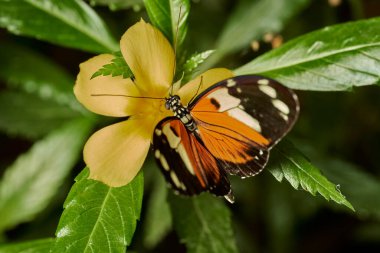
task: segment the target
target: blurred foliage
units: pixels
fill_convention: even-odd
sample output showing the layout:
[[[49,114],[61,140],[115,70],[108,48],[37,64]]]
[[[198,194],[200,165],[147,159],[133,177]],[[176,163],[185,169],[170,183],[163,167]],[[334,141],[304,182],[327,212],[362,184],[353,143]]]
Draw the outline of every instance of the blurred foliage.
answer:
[[[66,1],[32,0],[0,1],[0,146],[1,150],[0,165],[0,252],[80,252],[125,252],[128,244],[128,251],[145,252],[352,252],[380,252],[380,167],[378,160],[380,152],[380,91],[378,86],[380,74],[380,18],[380,2],[376,0],[241,0],[237,1],[219,0],[166,0],[161,4],[148,0],[70,0]],[[282,176],[291,183],[278,183],[267,170],[257,177],[247,179],[231,178],[237,202],[232,206],[206,193],[196,198],[181,198],[168,191],[154,162],[148,158],[144,166],[144,184],[142,172],[129,186],[112,188],[87,179],[80,153],[89,134],[107,123],[109,119],[92,116],[75,100],[72,91],[79,64],[98,52],[119,52],[117,41],[126,29],[142,18],[158,26],[173,43],[178,23],[178,72],[185,72],[185,80],[211,66],[229,67],[239,74],[259,73],[280,80],[289,87],[300,89],[301,115],[290,137],[294,147],[286,142],[273,152],[270,167],[279,180]],[[314,176],[334,183],[328,193],[312,184]],[[319,192],[327,198],[334,196],[337,203],[347,200],[357,212],[320,197],[309,194]],[[307,177],[302,177],[294,164],[311,170]],[[286,163],[279,153],[285,155],[291,163]],[[299,186],[305,190],[295,191],[292,187]]]

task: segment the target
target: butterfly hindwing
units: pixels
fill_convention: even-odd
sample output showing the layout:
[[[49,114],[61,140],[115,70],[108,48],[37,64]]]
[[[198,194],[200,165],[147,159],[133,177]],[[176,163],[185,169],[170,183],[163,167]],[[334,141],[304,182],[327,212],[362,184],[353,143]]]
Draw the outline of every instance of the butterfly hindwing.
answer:
[[[198,194],[204,191],[209,191],[219,196],[227,195],[230,191],[230,185],[225,171],[221,169],[222,165],[204,146],[200,140],[192,132],[188,131],[181,121],[174,117],[169,117],[160,122],[155,129],[153,141],[155,157],[166,179],[177,192],[186,195],[193,195]]]
[[[210,153],[224,164],[224,168],[228,173],[244,177],[256,175],[264,168],[269,156],[269,149],[274,145],[290,130],[297,118],[299,109],[297,97],[294,92],[283,86],[274,80],[258,76],[238,76],[221,82],[212,86],[200,94],[188,107],[192,116],[197,124],[201,137]]]

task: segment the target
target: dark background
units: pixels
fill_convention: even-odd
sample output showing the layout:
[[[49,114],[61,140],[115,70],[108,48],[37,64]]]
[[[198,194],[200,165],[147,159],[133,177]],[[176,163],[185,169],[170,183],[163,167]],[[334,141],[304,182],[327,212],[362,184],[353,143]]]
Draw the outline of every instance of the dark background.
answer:
[[[234,227],[241,252],[374,252],[380,252],[380,218],[372,214],[354,213],[325,200],[320,196],[314,197],[304,191],[296,191],[286,182],[278,183],[270,173],[266,172],[255,178],[244,180],[236,179],[232,180],[237,198],[236,204],[231,206]],[[354,88],[351,92],[297,92],[301,101],[301,116],[290,137],[312,160],[323,172],[323,167],[334,166],[324,160],[341,160],[354,165],[360,170],[376,178],[379,185],[380,171],[379,159],[380,151],[380,88],[373,86]],[[343,1],[337,6],[332,6],[329,1],[315,0],[286,26],[280,34],[284,42],[290,39],[325,26],[360,19],[380,16],[380,0]],[[192,2],[188,40],[188,46],[199,52],[212,48],[215,41],[236,1],[213,0]],[[4,234],[3,239],[14,242],[53,236],[62,210],[62,205],[75,177],[85,165],[80,160],[59,193],[48,207],[34,221],[20,225]],[[0,40],[26,46],[45,55],[61,65],[74,77],[78,72],[78,64],[88,59],[91,54],[72,49],[65,48],[27,38],[12,35],[0,28]],[[137,11],[131,9],[114,12],[105,7],[95,7],[111,29],[116,38],[120,37],[127,27],[134,23],[143,15],[147,20],[145,10]],[[140,252],[186,252],[185,247],[180,244],[175,232],[171,232],[156,248],[148,250],[144,246],[142,239],[146,200],[150,197],[148,183],[142,215],[131,249]],[[0,133],[0,175],[17,157],[31,147],[33,141]],[[260,41],[260,49],[254,52],[249,46],[240,52],[225,58],[217,65],[233,68],[239,66],[272,48],[271,43]],[[8,88],[2,80],[0,84],[0,91]],[[153,172],[146,171],[147,182]],[[340,166],[341,173],[345,173],[344,166]],[[358,186],[357,191],[362,191]]]

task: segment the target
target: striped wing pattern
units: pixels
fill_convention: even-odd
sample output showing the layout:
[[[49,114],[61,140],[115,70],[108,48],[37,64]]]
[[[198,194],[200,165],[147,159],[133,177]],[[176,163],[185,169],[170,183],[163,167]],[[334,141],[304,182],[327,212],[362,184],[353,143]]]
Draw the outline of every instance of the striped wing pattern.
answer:
[[[192,195],[207,191],[219,196],[224,196],[231,193],[230,184],[226,174],[237,175],[243,178],[257,175],[265,166],[269,157],[269,151],[293,126],[298,116],[299,110],[298,100],[295,93],[274,80],[258,76],[238,76],[218,83],[205,90],[192,102],[187,106],[197,126],[197,131],[193,132],[188,131],[181,121],[174,117],[165,119],[158,124],[156,128],[153,141],[156,159],[168,182],[181,194]]]
[[[156,128],[153,140],[155,152],[155,157],[166,179],[174,189],[176,191],[185,195],[193,195],[198,194],[204,191],[209,191],[219,196],[227,195],[230,191],[230,184],[225,171],[220,169],[221,165],[198,139],[195,135],[187,130],[180,120],[174,117],[170,117],[165,119],[158,124]]]

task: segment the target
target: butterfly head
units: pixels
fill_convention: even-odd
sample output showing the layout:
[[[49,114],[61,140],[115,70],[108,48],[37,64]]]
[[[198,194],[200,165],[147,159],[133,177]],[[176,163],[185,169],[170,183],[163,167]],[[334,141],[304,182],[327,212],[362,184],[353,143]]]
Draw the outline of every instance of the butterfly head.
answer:
[[[168,98],[165,98],[166,102],[165,103],[165,108],[168,110],[172,110],[177,108],[181,106],[180,97],[177,95],[172,95]]]

